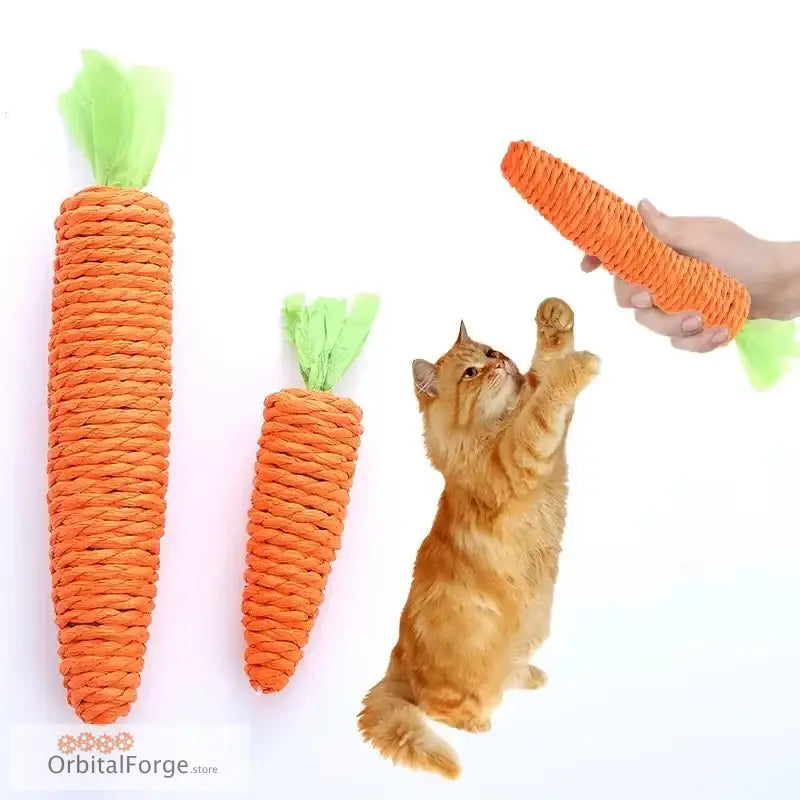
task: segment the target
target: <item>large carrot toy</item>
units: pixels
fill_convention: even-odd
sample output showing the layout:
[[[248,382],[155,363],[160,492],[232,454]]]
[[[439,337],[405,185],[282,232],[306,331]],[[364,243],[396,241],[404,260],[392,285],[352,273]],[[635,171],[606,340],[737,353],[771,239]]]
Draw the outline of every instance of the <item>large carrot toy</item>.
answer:
[[[519,141],[510,144],[501,166],[502,173],[512,186],[564,236],[590,255],[596,256],[607,270],[626,281],[642,286],[650,291],[657,307],[666,312],[699,311],[708,326],[727,326],[736,343],[744,366],[753,385],[759,389],[771,387],[788,368],[790,358],[800,357],[800,345],[795,341],[793,322],[765,320],[747,320],[751,299],[744,286],[711,264],[680,254],[656,238],[648,231],[636,209],[619,197],[562,161],[528,142]]]
[[[171,290],[172,222],[165,204],[140,189],[148,182],[164,132],[167,83],[165,73],[149,68],[126,70],[98,52],[83,53],[83,67],[72,88],[60,97],[60,108],[70,132],[93,167],[96,184],[64,201],[56,223],[57,239],[49,353],[49,415],[48,494],[52,596],[58,628],[60,667],[69,703],[84,722],[109,724],[126,715],[136,697],[155,596],[160,540],[164,526],[171,388]]]
[[[356,297],[349,312],[344,300],[321,298],[306,306],[300,296],[287,297],[283,310],[287,338],[295,346],[306,389],[286,389],[266,397],[248,525],[247,562],[242,607],[245,642],[245,671],[253,688],[263,692],[281,691],[294,673],[320,607],[327,579],[339,547],[360,442],[362,411],[353,401],[330,393],[361,350],[377,312],[378,298],[363,295]]]

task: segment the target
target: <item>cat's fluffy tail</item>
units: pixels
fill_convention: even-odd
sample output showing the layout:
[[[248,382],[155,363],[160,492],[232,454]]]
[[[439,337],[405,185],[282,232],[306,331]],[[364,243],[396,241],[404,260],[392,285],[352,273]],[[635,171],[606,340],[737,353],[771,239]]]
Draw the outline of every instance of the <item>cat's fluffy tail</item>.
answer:
[[[408,699],[409,695],[407,683],[385,678],[368,692],[363,701],[363,707],[358,717],[358,726],[365,741],[371,744],[385,757],[397,764],[437,773],[451,779],[457,778],[460,773],[460,765],[455,751],[427,725],[424,715],[418,707]]]

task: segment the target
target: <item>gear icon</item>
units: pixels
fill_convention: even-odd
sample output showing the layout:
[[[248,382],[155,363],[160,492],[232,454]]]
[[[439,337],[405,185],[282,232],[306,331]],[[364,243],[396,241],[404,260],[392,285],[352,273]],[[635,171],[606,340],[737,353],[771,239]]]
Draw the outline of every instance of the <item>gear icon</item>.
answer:
[[[74,752],[77,746],[77,743],[74,737],[70,735],[64,735],[59,738],[57,746],[60,753],[68,755]]]
[[[116,738],[108,734],[103,734],[95,738],[95,746],[98,751],[104,754],[109,754],[113,752],[116,742]]]
[[[89,752],[94,749],[96,742],[95,736],[91,733],[87,732],[83,732],[78,735],[76,742],[77,748],[82,752]]]
[[[122,732],[116,736],[115,744],[118,750],[126,752],[132,749],[134,742],[133,736],[127,732]]]

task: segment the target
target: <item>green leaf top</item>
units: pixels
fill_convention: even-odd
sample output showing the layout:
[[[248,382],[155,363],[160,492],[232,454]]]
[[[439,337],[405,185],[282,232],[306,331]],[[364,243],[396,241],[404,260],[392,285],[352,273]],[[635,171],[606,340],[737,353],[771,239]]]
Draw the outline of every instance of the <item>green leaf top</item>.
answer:
[[[76,76],[72,88],[59,96],[59,108],[71,134],[91,165],[97,184],[142,189],[148,182],[163,139],[170,82],[168,74],[161,70],[149,67],[136,67],[126,70],[114,60],[96,51],[83,51],[83,68]]]
[[[795,337],[795,322],[758,319],[747,321],[735,340],[743,365],[752,385],[759,390],[765,390],[775,385],[789,368],[792,360],[800,358],[800,344]]]
[[[307,305],[302,295],[291,295],[284,300],[283,317],[287,339],[294,345],[305,385],[310,390],[331,391],[337,384],[361,351],[378,310],[379,300],[375,295],[357,295],[348,311],[346,300],[331,298],[319,298]]]

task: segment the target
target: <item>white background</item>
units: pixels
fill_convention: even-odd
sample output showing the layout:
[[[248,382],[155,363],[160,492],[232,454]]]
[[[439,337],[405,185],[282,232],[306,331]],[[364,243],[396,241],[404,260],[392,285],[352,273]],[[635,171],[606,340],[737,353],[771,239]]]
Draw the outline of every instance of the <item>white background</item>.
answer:
[[[498,169],[509,140],[530,138],[634,202],[645,194],[669,212],[725,215],[765,238],[799,239],[796,26],[768,1],[738,11],[731,3],[485,3],[481,14],[469,3],[219,3],[20,3],[4,9],[0,37],[0,274],[2,282],[2,519],[6,658],[0,675],[10,723],[74,722],[60,683],[49,593],[45,494],[47,345],[54,220],[61,200],[92,180],[56,113],[56,94],[72,82],[82,46],[171,69],[176,82],[168,133],[149,189],[168,202],[176,219],[173,435],[167,522],[157,602],[141,689],[130,723],[250,723],[255,797],[483,797],[512,790],[548,800],[567,798],[797,798],[800,794],[800,683],[798,480],[800,369],[769,395],[749,390],[732,348],[706,357],[675,352],[614,307],[608,274],[582,275],[577,254],[508,187]],[[543,296],[564,296],[576,309],[578,345],[603,357],[603,374],[581,399],[571,434],[572,489],[551,640],[536,661],[551,675],[545,691],[509,695],[488,736],[444,733],[462,755],[463,778],[456,784],[393,767],[360,742],[354,723],[362,694],[380,677],[392,646],[417,547],[429,528],[441,482],[424,460],[409,368],[413,357],[436,358],[450,345],[462,315],[473,334],[526,362],[532,346],[532,314]],[[339,388],[363,406],[366,428],[344,541],[311,642],[290,686],[277,696],[256,696],[243,676],[240,608],[246,517],[264,394],[300,380],[279,328],[280,301],[287,292],[348,294],[380,291],[384,305],[362,356]]]

